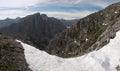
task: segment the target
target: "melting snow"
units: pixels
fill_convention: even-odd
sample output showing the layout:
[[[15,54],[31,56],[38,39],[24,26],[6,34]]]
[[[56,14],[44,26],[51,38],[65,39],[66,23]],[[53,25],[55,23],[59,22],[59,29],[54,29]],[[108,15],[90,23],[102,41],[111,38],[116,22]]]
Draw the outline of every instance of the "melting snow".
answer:
[[[88,38],[86,38],[86,41],[88,41]]]
[[[102,48],[100,50],[91,52],[85,55],[79,57],[71,58],[66,59],[51,55],[50,55],[47,53],[43,51],[41,51],[32,46],[29,45],[22,42],[21,43],[23,46],[25,50],[25,57],[30,68],[34,71],[116,71],[116,67],[120,64],[120,32],[118,32],[116,37],[113,39],[111,39],[110,43]],[[19,40],[18,42],[20,42]]]
[[[75,43],[77,43],[76,39],[74,42]]]
[[[117,14],[119,12],[116,11],[113,13]]]
[[[105,23],[101,24],[104,25],[108,25]]]

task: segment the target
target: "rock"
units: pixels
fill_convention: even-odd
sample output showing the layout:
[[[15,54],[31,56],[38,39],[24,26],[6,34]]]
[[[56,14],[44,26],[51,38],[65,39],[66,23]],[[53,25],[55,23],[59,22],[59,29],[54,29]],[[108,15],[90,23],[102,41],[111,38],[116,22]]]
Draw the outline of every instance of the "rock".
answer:
[[[31,71],[28,67],[28,65],[25,59],[24,52],[24,50],[21,44],[16,42],[12,39],[11,38],[0,35],[0,71]]]
[[[65,30],[61,33],[57,34],[54,39],[53,38],[48,46],[46,51],[50,54],[56,55],[62,57],[72,57],[79,56],[92,51],[95,50],[97,50],[101,48],[107,44],[108,44],[110,39],[114,38],[117,31],[120,30],[120,2],[113,4],[104,9],[100,11],[87,16],[88,17],[85,17],[81,19],[77,22],[78,23]],[[74,42],[75,40],[76,42],[76,43]],[[87,38],[87,42],[86,40]]]
[[[19,22],[13,24],[8,27],[1,29],[0,30],[4,35],[10,36],[21,40],[31,45],[33,45],[42,50],[45,50],[47,45],[48,45],[50,40],[54,37],[56,33],[62,32],[66,27],[58,20],[56,18],[48,17],[46,17],[48,16],[44,14],[40,15],[40,13],[35,13],[37,14],[30,15],[20,19]]]
[[[120,67],[119,64],[116,68],[117,71],[120,71]]]

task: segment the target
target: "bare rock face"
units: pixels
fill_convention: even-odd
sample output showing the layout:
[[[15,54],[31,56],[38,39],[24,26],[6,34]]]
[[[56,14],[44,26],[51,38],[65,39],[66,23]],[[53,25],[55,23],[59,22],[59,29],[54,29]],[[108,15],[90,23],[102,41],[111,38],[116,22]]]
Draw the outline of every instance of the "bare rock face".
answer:
[[[120,30],[120,2],[118,3],[116,3],[111,5],[104,9],[100,11],[87,16],[87,17],[80,19],[78,23],[70,28],[65,30],[61,33],[57,34],[55,38],[53,39],[52,40],[49,45],[46,51],[51,54],[56,55],[62,57],[72,57],[82,55],[86,53],[90,52],[96,49],[99,49],[108,43],[111,38],[114,38],[117,31]]]
[[[120,67],[119,64],[116,68],[117,71],[120,71]]]
[[[26,62],[24,54],[24,50],[20,43],[15,42],[13,39],[0,35],[0,71],[32,71],[28,68],[28,64]]]
[[[48,15],[42,14],[40,16],[40,13],[35,13],[37,14],[30,15],[20,19],[19,22],[12,24],[12,25],[2,29],[0,29],[1,32],[6,35],[9,36],[19,39],[29,44],[31,44],[38,47],[39,49],[44,50],[45,50],[47,45],[48,45],[50,40],[54,37],[56,33],[62,32],[66,27],[61,22],[55,18],[51,17],[46,16]]]

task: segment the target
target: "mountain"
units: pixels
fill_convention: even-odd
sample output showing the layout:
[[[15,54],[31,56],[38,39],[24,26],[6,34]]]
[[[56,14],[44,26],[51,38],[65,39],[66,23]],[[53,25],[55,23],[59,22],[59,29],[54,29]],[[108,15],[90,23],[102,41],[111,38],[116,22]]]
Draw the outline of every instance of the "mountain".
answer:
[[[71,58],[62,58],[52,55],[49,54],[44,51],[39,50],[34,47],[27,44],[19,41],[22,45],[25,51],[25,56],[27,57],[25,57],[31,69],[31,70],[36,71],[120,71],[120,31],[118,32],[117,33],[115,38],[110,40],[110,43],[99,50],[95,50],[89,53],[82,56]]]
[[[113,4],[100,11],[87,16],[88,17],[85,17],[81,19],[77,22],[78,23],[63,31],[63,32],[56,35],[55,38],[53,38],[48,46],[46,51],[50,54],[56,55],[62,57],[70,57],[79,56],[92,51],[95,50],[97,50],[101,48],[110,42],[109,41],[109,40],[114,38],[117,31],[120,30],[120,2]]]
[[[28,67],[28,65],[25,59],[24,50],[21,44],[15,41],[13,41],[15,40],[9,37],[4,36],[0,34],[0,71],[31,71]]]
[[[18,21],[20,18],[19,17],[15,19],[6,18],[5,20],[0,20],[0,28],[6,27]]]
[[[60,20],[67,28],[71,28],[69,27],[77,23],[77,21],[80,21],[78,19],[68,20],[60,19]]]
[[[40,13],[36,13],[32,15],[30,15],[20,19],[18,22],[11,25],[7,27],[0,29],[1,32],[5,35],[13,37],[21,40],[32,45],[36,46],[40,49],[42,50],[46,49],[46,47],[49,43],[49,41],[53,38],[55,34],[61,32],[66,28],[60,21],[55,18],[51,17],[46,16],[48,15],[42,14],[40,16]]]

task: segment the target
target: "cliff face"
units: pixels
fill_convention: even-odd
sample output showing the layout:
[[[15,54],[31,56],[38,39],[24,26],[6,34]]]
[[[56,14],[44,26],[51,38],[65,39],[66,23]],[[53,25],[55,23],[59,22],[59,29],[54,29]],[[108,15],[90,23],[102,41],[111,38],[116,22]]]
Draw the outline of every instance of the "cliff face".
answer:
[[[51,54],[56,55],[62,57],[70,57],[82,55],[85,53],[87,53],[93,50],[98,49],[99,49],[108,43],[111,38],[114,38],[117,31],[120,30],[120,2],[118,3],[113,4],[102,10],[98,12],[92,14],[84,18],[80,19],[78,23],[70,28],[65,30],[61,33],[57,34],[55,38],[51,41],[46,51]]]
[[[30,15],[23,18],[19,20],[20,21],[16,23],[11,25],[11,26],[4,28],[0,30],[3,34],[19,39],[21,39],[21,40],[26,42],[30,44],[32,44],[38,47],[40,47],[38,48],[42,50],[46,49],[46,47],[51,39],[53,38],[55,34],[60,32],[64,30],[66,28],[60,21],[56,19],[51,17],[46,17],[48,16],[44,14],[40,15],[39,13],[35,13],[37,14]]]
[[[0,71],[32,71],[28,68],[28,64],[26,62],[24,54],[24,50],[20,43],[15,42],[13,39],[0,35]]]

